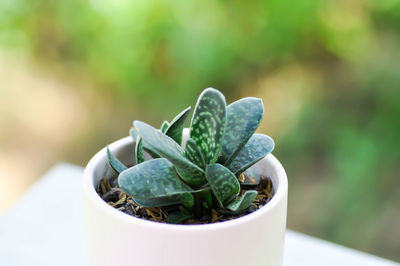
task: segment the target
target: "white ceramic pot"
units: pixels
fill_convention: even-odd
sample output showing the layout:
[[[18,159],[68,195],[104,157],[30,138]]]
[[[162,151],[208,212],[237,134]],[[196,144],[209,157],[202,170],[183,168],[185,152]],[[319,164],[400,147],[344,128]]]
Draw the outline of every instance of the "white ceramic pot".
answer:
[[[275,191],[273,198],[262,208],[248,215],[232,220],[219,223],[200,225],[181,225],[165,224],[144,220],[130,216],[110,206],[100,198],[94,188],[103,177],[109,178],[115,174],[109,166],[107,161],[106,150],[102,149],[90,161],[85,169],[83,182],[86,249],[86,266],[221,266],[282,266],[283,247],[286,224],[287,196],[288,188],[287,178],[284,169],[277,159],[271,153],[253,166],[255,171],[271,178]],[[133,165],[133,144],[130,136],[110,144],[110,149],[120,160],[128,165]]]

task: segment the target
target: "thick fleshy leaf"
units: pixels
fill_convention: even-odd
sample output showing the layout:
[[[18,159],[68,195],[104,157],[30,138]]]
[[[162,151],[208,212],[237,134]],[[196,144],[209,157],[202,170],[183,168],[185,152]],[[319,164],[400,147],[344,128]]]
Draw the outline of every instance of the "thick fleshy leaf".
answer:
[[[200,95],[197,102],[192,119],[190,129],[190,136],[196,143],[203,155],[206,164],[212,164],[217,160],[221,150],[224,134],[226,119],[226,104],[224,95],[220,92],[212,88],[206,88]]]
[[[184,193],[180,195],[181,197],[181,203],[185,208],[190,209],[193,207],[194,203],[194,198],[192,194],[188,192],[186,193]]]
[[[203,169],[205,168],[205,162],[202,154],[199,148],[193,139],[189,138],[188,137],[185,147],[185,155],[189,160]]]
[[[203,203],[201,204],[208,209],[213,207],[213,200],[211,188],[207,187],[200,190],[194,192],[193,194],[197,200],[198,200]]]
[[[132,128],[130,128],[130,135],[133,141],[136,143],[137,138],[139,135],[136,129]]]
[[[256,198],[258,193],[254,190],[249,190],[245,192],[242,197],[238,198],[228,205],[227,204],[226,208],[236,213],[241,212],[247,209],[253,203]]]
[[[184,169],[177,166],[176,165],[176,169],[179,175],[186,183],[195,188],[199,188],[203,185],[207,183],[204,170],[200,171],[196,169],[192,168],[188,168]]]
[[[162,124],[160,128],[161,132],[164,133],[165,133],[169,126],[169,122],[165,120]]]
[[[149,146],[142,140],[143,149],[153,158],[159,158],[160,156],[149,148]],[[139,135],[138,131],[134,128],[132,127],[130,130],[130,135],[134,143],[135,147],[136,147],[136,141]]]
[[[137,199],[150,199],[174,196],[175,195],[179,195],[183,193],[193,191],[190,187],[183,183],[176,172],[174,165],[165,158],[160,158],[147,161],[121,172],[118,178],[118,182],[123,191]]]
[[[205,195],[204,199],[206,200],[204,201],[208,207],[209,208],[211,208],[213,205],[213,200],[211,192],[209,192],[209,193]]]
[[[177,143],[181,146],[182,140],[182,135],[184,124],[190,112],[191,107],[188,107],[180,113],[173,119],[168,127],[165,132],[166,135],[170,137]]]
[[[272,151],[274,147],[274,142],[271,137],[263,134],[254,134],[240,151],[235,158],[229,165],[228,168],[236,175],[241,173],[254,164],[264,157]]]
[[[136,142],[135,150],[136,160],[136,164],[139,164],[145,161],[144,153],[143,150],[142,139],[139,135],[138,138]]]
[[[191,185],[200,186],[206,183],[205,175],[204,171],[184,156],[184,150],[172,139],[153,127],[143,122],[139,121],[134,121],[134,126],[138,131],[142,138],[144,147],[148,147],[151,151],[161,156],[166,158],[174,164],[178,169],[178,171],[184,181]]]
[[[161,207],[176,205],[182,204],[181,203],[180,196],[178,195],[173,195],[175,196],[159,198],[149,199],[133,199],[137,204],[141,206],[146,208]]]
[[[262,100],[258,98],[249,97],[238,100],[227,107],[227,119],[225,133],[221,153],[219,160],[222,164],[227,165],[232,161],[240,150],[247,142],[259,125],[263,117],[264,111]]]
[[[167,221],[167,223],[175,224],[179,224],[192,217],[193,216],[192,213],[191,213],[186,210],[182,209],[180,210],[169,214],[166,221]]]
[[[107,146],[107,155],[110,166],[115,170],[118,174],[127,169],[127,167],[116,158],[111,152]]]
[[[223,166],[219,164],[214,164],[212,165],[208,165],[206,169],[206,177],[209,184],[215,196],[221,205],[223,206],[239,194],[240,190],[240,185],[236,177],[230,170]]]

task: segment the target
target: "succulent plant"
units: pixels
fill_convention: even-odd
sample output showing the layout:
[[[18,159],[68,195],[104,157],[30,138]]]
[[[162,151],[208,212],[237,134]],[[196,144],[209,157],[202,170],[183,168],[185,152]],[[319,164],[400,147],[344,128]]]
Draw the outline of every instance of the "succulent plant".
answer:
[[[242,185],[237,178],[247,169],[271,152],[274,147],[274,142],[269,136],[254,133],[263,117],[264,109],[261,99],[250,97],[241,99],[227,106],[223,94],[215,89],[209,88],[200,93],[190,124],[190,134],[182,148],[182,136],[185,122],[190,111],[190,107],[186,108],[170,122],[164,121],[159,130],[141,121],[134,120],[130,133],[135,144],[135,154],[136,164],[128,168],[123,164],[107,149],[109,163],[118,174],[118,182],[123,191],[130,195],[136,203],[144,207],[156,207],[175,206],[176,211],[169,214],[167,221],[171,223],[180,223],[189,218],[195,216],[199,217],[212,209],[216,209],[222,213],[233,214],[238,214],[246,211],[256,198],[258,192],[254,190],[247,190],[239,197]]]

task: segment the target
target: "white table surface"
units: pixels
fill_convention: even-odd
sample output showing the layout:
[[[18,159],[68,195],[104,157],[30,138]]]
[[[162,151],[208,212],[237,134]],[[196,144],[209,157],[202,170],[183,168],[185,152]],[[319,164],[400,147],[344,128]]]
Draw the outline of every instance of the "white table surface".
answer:
[[[0,219],[0,266],[84,266],[82,207],[81,181],[83,171],[82,167],[61,163],[55,166],[25,193],[14,206],[9,209]],[[288,230],[286,236],[284,266],[395,266],[400,264],[374,256],[295,232]]]

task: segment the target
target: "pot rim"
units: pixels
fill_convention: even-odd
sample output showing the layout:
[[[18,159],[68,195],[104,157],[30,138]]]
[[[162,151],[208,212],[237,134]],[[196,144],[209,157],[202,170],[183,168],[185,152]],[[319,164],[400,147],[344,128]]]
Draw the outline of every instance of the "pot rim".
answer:
[[[269,153],[265,158],[267,158],[275,168],[277,176],[277,187],[274,183],[275,194],[269,202],[258,210],[249,214],[227,221],[215,223],[203,224],[190,224],[186,225],[178,224],[170,224],[157,222],[135,217],[118,210],[105,202],[98,194],[95,189],[94,182],[94,173],[100,162],[106,158],[106,147],[104,147],[91,158],[84,171],[83,180],[83,191],[89,200],[106,215],[112,216],[124,223],[129,223],[133,225],[138,225],[149,228],[179,231],[204,231],[215,230],[243,225],[262,216],[266,215],[274,209],[278,203],[286,199],[288,184],[286,172],[281,164],[276,157]],[[133,142],[130,136],[129,136],[118,140],[109,145],[110,150],[117,150]]]

